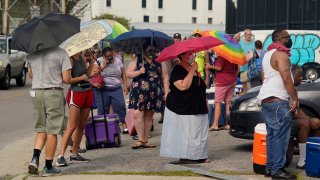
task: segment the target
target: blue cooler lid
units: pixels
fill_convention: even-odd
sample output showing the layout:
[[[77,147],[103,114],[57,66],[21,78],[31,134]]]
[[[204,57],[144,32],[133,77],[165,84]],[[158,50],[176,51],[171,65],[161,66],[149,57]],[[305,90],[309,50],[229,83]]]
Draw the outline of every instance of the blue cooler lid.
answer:
[[[307,144],[316,144],[320,145],[320,137],[309,137],[307,140]]]

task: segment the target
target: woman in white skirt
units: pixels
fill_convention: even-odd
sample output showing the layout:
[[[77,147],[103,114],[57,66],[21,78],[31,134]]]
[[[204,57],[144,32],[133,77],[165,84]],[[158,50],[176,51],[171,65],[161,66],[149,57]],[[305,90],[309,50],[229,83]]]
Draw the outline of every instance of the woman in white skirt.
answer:
[[[166,107],[164,115],[164,122],[162,132],[160,152],[160,156],[166,157],[179,158],[181,163],[201,163],[210,162],[208,159],[208,118],[207,114],[208,112],[206,100],[206,92],[205,94],[206,87],[205,83],[196,72],[198,66],[195,61],[192,65],[189,59],[191,52],[179,54],[180,64],[176,65],[172,71],[169,83],[170,83],[170,91],[166,99]]]

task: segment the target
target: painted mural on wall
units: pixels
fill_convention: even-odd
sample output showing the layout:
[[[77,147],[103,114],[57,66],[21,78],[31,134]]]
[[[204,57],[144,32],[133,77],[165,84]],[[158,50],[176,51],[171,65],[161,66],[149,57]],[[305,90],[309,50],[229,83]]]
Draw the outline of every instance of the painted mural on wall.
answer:
[[[320,63],[320,37],[316,34],[290,34],[291,38],[293,42],[293,45],[291,49],[291,55],[290,59],[292,63],[292,64],[296,64],[300,66],[304,65],[305,63],[312,62],[316,62]],[[267,37],[263,43],[263,49],[266,50],[267,48],[272,42],[271,34],[267,36]]]

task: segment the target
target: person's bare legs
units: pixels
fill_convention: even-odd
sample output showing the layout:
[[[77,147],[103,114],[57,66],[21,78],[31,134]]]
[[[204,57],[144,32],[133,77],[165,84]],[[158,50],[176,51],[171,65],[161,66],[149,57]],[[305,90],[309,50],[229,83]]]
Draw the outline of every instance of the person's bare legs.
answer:
[[[78,125],[77,126],[73,134],[73,139],[72,154],[74,154],[74,155],[78,153],[78,148],[79,150],[80,145],[83,135],[83,131],[87,123],[89,115],[90,109],[88,108],[84,109],[81,109],[80,112],[80,122],[76,124]]]
[[[41,151],[43,148],[46,142],[47,138],[47,134],[44,132],[37,132],[35,138],[34,145],[34,149],[39,149]]]
[[[139,139],[137,143],[132,146],[133,149],[137,148],[142,147],[144,142],[145,142],[146,137],[145,136],[145,130],[144,115],[145,111],[136,110],[135,109],[133,113],[134,119],[134,125]]]
[[[147,142],[150,134],[151,128],[153,123],[153,119],[154,111],[146,110],[144,114],[144,134],[145,132],[144,137],[145,137],[144,142]]]
[[[71,137],[77,126],[79,118],[80,118],[80,109],[72,105],[69,108],[69,119],[67,125],[67,127],[62,138],[60,151],[60,155],[63,156],[64,156],[66,150],[68,145],[68,143]],[[75,143],[75,142],[73,142],[73,147]],[[72,140],[74,141],[74,139]],[[75,136],[74,137],[75,139]]]
[[[54,155],[56,150],[57,144],[57,135],[51,134],[47,134],[46,146],[45,150],[46,148],[46,160],[53,160]]]
[[[232,102],[228,101],[225,103],[226,109],[226,119],[225,117],[226,123],[225,121],[226,125],[225,128],[228,129],[230,129],[230,121],[229,123],[230,115],[230,109],[231,103]]]
[[[310,118],[310,125],[311,129],[313,132],[312,136],[313,135],[315,137],[319,137],[320,135],[320,119],[316,118]]]
[[[212,125],[211,128],[214,129],[218,129],[218,122],[221,115],[221,102],[217,102],[213,103],[215,104],[214,120]]]

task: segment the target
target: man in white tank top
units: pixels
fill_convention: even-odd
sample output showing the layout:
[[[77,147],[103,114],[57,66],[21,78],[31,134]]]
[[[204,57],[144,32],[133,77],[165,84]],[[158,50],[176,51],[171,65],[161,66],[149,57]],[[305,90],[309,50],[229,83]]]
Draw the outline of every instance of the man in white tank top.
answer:
[[[291,112],[295,111],[298,107],[298,98],[297,93],[294,87],[293,80],[291,73],[291,63],[289,59],[290,53],[290,48],[292,45],[292,41],[287,31],[283,30],[275,30],[272,34],[273,43],[268,47],[268,51],[265,55],[262,62],[262,76],[263,84],[259,93],[258,98],[262,105],[262,111],[264,119],[266,123],[267,133],[267,159],[265,175],[277,179],[294,179],[297,177],[291,174],[284,169],[284,165],[286,161],[286,153],[291,132],[292,117]],[[291,104],[289,104],[289,98],[291,98]]]

